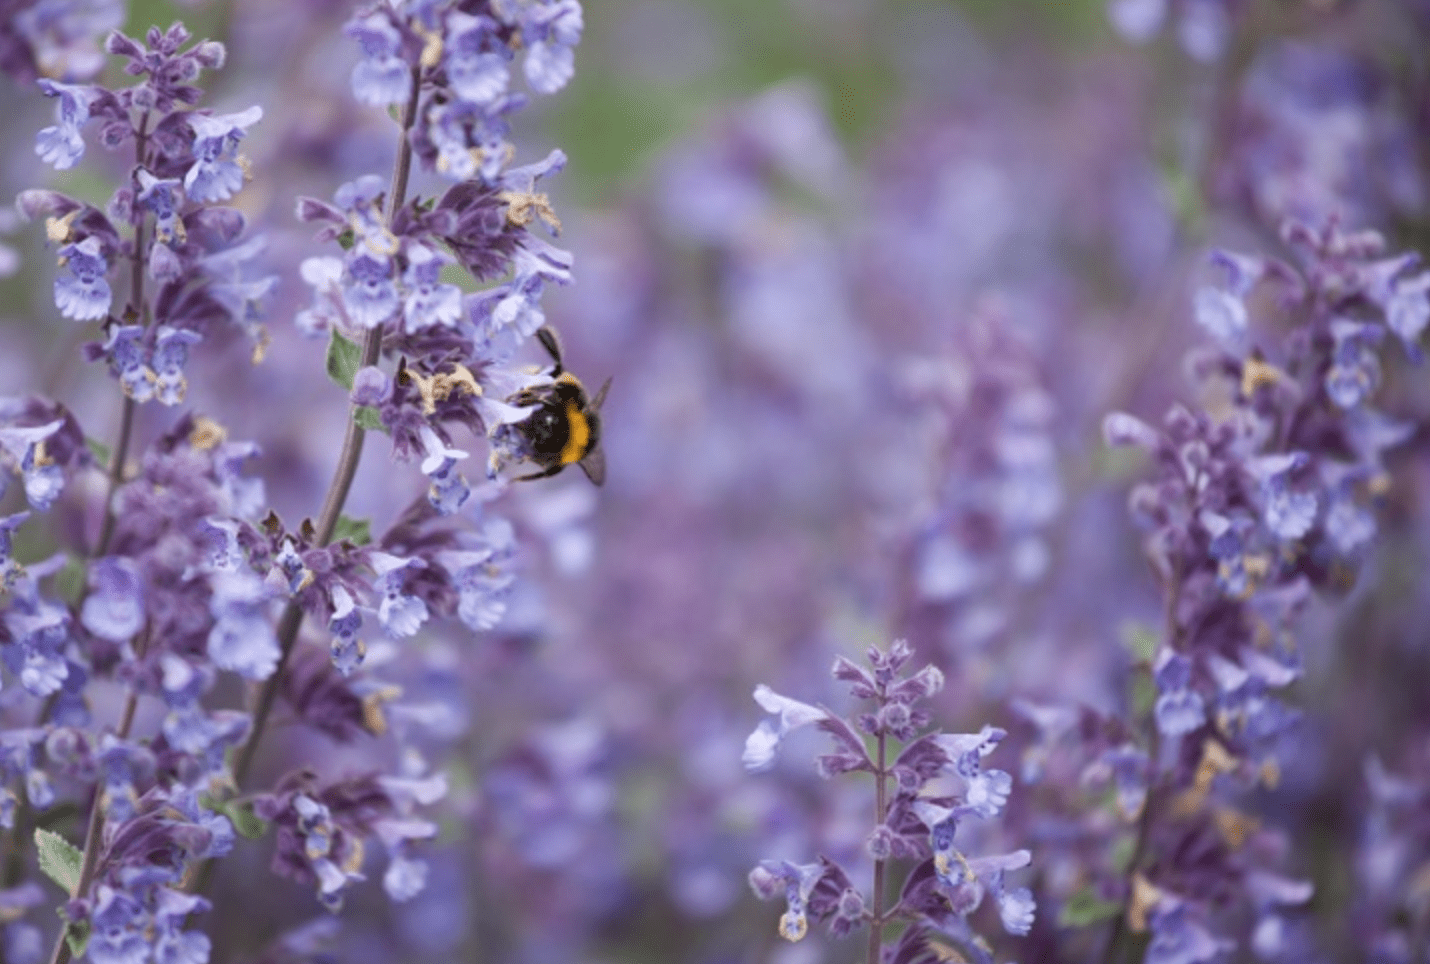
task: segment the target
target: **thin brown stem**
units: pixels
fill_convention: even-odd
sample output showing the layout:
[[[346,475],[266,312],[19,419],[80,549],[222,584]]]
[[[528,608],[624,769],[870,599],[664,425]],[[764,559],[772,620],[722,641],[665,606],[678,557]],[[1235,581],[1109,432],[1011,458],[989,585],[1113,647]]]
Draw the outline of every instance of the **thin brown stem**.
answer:
[[[132,440],[137,405],[126,392],[122,409],[119,435],[108,466],[104,516],[101,533],[89,557],[98,559],[107,553],[117,525],[113,499],[124,478],[124,468]],[[139,211],[135,229],[131,262],[130,299],[126,314],[148,327],[150,315],[146,301],[144,280],[147,266],[145,216]],[[97,786],[92,795],[84,843],[80,877],[71,896],[78,897],[87,892],[97,871],[104,818],[101,794]],[[127,690],[125,703],[116,734],[121,741],[129,736],[137,708],[138,690],[132,682]],[[144,166],[146,158],[150,112],[145,110],[135,131],[135,166]],[[69,929],[67,925],[60,928],[51,957],[52,964],[68,964],[72,956],[67,937]],[[142,659],[148,643],[147,630],[140,638],[135,658]],[[41,719],[45,719],[54,701],[47,701]]]
[[[89,817],[85,837],[80,878],[71,896],[78,897],[87,892],[98,869],[104,820],[102,795],[97,785],[91,797]],[[117,738],[122,741],[128,738],[136,713],[139,694],[137,688],[131,685],[128,690],[116,733]],[[68,964],[72,955],[67,939],[68,925],[61,928],[52,953],[51,964]],[[147,648],[148,638],[147,629],[140,638],[136,654],[136,659],[142,659]]]
[[[1125,875],[1126,890],[1129,902],[1134,891],[1134,881],[1147,851],[1160,797],[1160,783],[1156,770],[1161,750],[1161,737],[1154,713],[1150,726],[1148,753],[1149,778],[1147,791],[1139,818],[1132,852]],[[1182,593],[1182,569],[1178,566],[1172,572],[1165,589],[1164,617],[1168,644],[1175,647],[1182,641],[1183,630],[1178,612]],[[1125,904],[1116,918],[1102,960],[1103,964],[1115,964],[1122,957],[1130,932],[1128,921],[1129,907]]]
[[[235,785],[243,787],[275,704],[278,691],[303,621],[303,612],[296,602],[290,601],[284,609],[276,630],[281,655],[275,670],[264,683],[257,697],[250,734],[236,755],[233,771]],[[350,402],[342,449],[316,525],[314,544],[320,547],[330,542],[353,483],[360,460],[366,432],[356,421],[357,404]],[[411,93],[403,111],[400,138],[387,201],[387,218],[389,225],[404,202],[411,170],[412,152],[409,134],[416,117],[420,86],[420,69],[412,68]],[[375,365],[380,355],[382,330],[380,325],[370,330],[364,339],[360,367]]]
[[[883,930],[887,917],[884,910],[887,864],[886,860],[881,859],[874,862],[873,903],[866,960],[866,964],[880,964],[882,956]],[[882,826],[886,818],[887,800],[887,738],[881,727],[876,739],[876,824]]]
[[[122,484],[138,405],[126,391],[124,399],[118,440],[111,454],[103,526],[91,557],[98,558],[106,555],[118,521],[113,508],[115,491]],[[145,299],[146,241],[146,219],[141,215],[135,228],[133,256],[131,260],[131,273],[129,313],[147,328],[150,315]],[[135,136],[135,150],[136,164],[141,166],[145,163],[150,114],[146,111],[141,117]]]

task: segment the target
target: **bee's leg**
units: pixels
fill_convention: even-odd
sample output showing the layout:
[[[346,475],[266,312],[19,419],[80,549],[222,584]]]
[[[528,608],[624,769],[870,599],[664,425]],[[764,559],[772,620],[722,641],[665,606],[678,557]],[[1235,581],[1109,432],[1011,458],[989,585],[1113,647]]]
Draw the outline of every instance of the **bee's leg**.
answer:
[[[514,477],[510,480],[515,482],[536,480],[553,476],[562,471],[566,467],[564,463],[559,463],[540,472]]]
[[[559,377],[564,371],[560,341],[554,329],[549,326],[543,325],[536,333],[537,338],[550,354],[554,362],[552,377]]]

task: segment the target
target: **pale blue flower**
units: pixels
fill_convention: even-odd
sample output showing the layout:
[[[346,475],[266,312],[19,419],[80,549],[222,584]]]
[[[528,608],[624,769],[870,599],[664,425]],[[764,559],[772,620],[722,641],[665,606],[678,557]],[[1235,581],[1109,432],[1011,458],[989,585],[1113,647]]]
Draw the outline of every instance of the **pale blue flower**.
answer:
[[[409,572],[426,567],[426,563],[420,558],[404,558],[381,552],[373,551],[370,556],[377,578],[373,584],[373,590],[381,596],[378,608],[378,620],[389,635],[400,638],[413,635],[428,618],[428,608],[423,600],[404,592],[404,583]]]
[[[119,557],[107,557],[96,561],[91,565],[88,579],[89,591],[85,598],[81,614],[81,622],[93,635],[115,642],[123,642],[133,638],[143,626],[146,618],[144,583],[138,565],[132,560]]]
[[[822,709],[778,694],[765,684],[759,684],[754,691],[754,700],[774,718],[762,720],[746,740],[742,761],[746,769],[752,772],[767,770],[772,766],[778,746],[789,733],[828,718],[828,713]]]
[[[66,270],[55,277],[54,296],[56,307],[64,317],[79,321],[95,321],[104,319],[110,310],[112,291],[106,277],[108,266],[99,238],[92,236],[79,242],[66,245],[59,250],[60,266]]]
[[[352,71],[352,85],[354,96],[359,102],[380,107],[407,102],[411,91],[411,67],[398,55],[401,48],[401,35],[384,13],[373,13],[367,16],[350,20],[343,31],[358,41],[363,57]]]
[[[262,580],[250,572],[239,571],[231,573],[221,572],[214,575],[211,608],[215,623],[208,637],[207,648],[209,656],[219,668],[233,671],[251,680],[263,680],[272,674],[278,663],[280,651],[268,610],[269,594]]]
[[[510,77],[507,62],[510,57],[509,49],[496,34],[497,25],[490,17],[453,12],[448,17],[448,33],[446,45],[446,72],[453,91],[463,100],[476,105],[488,105],[506,93]]]
[[[83,155],[86,146],[80,131],[89,118],[89,109],[97,95],[94,87],[64,84],[43,78],[37,81],[47,96],[60,98],[56,110],[56,125],[42,129],[37,136],[35,150],[42,160],[58,170],[64,170],[73,166]]]
[[[235,114],[209,116],[194,113],[187,118],[195,134],[193,149],[195,160],[183,180],[188,197],[197,202],[206,203],[227,200],[243,188],[245,177],[244,169],[235,152],[247,129],[263,117],[262,107],[256,106]]]
[[[359,328],[372,329],[385,321],[399,309],[399,296],[394,280],[394,263],[389,257],[363,252],[347,262],[342,287],[343,303],[352,322]]]

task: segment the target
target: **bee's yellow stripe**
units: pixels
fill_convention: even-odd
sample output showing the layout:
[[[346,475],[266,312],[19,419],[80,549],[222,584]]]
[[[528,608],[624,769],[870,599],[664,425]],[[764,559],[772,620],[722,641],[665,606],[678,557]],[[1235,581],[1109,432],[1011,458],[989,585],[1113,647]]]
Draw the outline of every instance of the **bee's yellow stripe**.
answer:
[[[560,460],[563,465],[580,461],[586,455],[590,439],[590,422],[575,402],[568,401],[566,407],[568,427],[568,439],[561,452]]]

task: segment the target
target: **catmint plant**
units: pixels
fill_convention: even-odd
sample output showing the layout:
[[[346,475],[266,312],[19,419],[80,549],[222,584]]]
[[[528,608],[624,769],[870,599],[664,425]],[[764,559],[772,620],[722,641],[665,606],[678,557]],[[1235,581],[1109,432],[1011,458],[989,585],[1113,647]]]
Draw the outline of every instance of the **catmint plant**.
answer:
[[[832,672],[869,711],[847,718],[779,694],[763,684],[755,689],[755,700],[769,715],[747,739],[742,762],[751,772],[770,768],[779,744],[793,731],[813,725],[834,739],[834,749],[816,760],[824,778],[867,771],[874,779],[874,824],[864,845],[873,865],[872,886],[860,886],[847,868],[823,856],[807,864],[785,859],[765,860],[750,873],[750,885],[761,899],[783,898],[786,906],[777,928],[784,939],[797,942],[807,935],[810,921],[825,922],[832,936],[843,937],[860,928],[868,928],[867,961],[932,962],[957,952],[982,963],[994,961],[992,948],[967,920],[989,896],[1007,933],[1025,935],[1032,927],[1036,905],[1029,889],[1010,885],[1007,873],[1027,867],[1033,858],[1028,850],[968,857],[958,828],[997,817],[1004,809],[1013,784],[1010,774],[981,765],[1007,733],[989,725],[976,734],[925,733],[932,720],[920,705],[943,688],[944,674],[932,665],[906,674],[913,650],[901,639],[884,651],[870,647],[867,670],[839,656]],[[914,864],[899,880],[896,867],[901,860]]]
[[[1304,672],[1299,617],[1315,592],[1343,592],[1376,536],[1375,503],[1386,484],[1385,454],[1413,430],[1370,407],[1381,380],[1381,345],[1397,342],[1416,359],[1427,301],[1409,257],[1386,257],[1379,234],[1288,223],[1282,235],[1298,262],[1218,252],[1214,259],[1223,279],[1196,292],[1195,317],[1215,344],[1193,352],[1187,363],[1205,398],[1201,407],[1174,406],[1159,429],[1121,412],[1103,422],[1108,444],[1140,446],[1155,459],[1156,478],[1133,489],[1129,507],[1149,532],[1143,549],[1163,591],[1165,626],[1133,637],[1134,691],[1125,719],[1024,704],[1019,711],[1039,734],[1024,765],[1069,767],[1052,759],[1081,744],[1081,784],[1109,788],[1105,804],[1130,831],[1116,876],[1095,876],[1064,906],[1064,924],[1084,925],[1112,917],[1103,960],[1120,961],[1135,947],[1148,964],[1211,960],[1239,946],[1253,946],[1262,961],[1292,960],[1300,951],[1286,917],[1312,897],[1312,885],[1287,873],[1289,842],[1273,821],[1256,816],[1258,793],[1276,786],[1297,732],[1297,712],[1280,694]],[[1266,292],[1289,327],[1282,334],[1253,325],[1252,294]]]
[[[507,65],[519,59],[529,89],[550,94],[569,81],[582,15],[576,0],[547,3],[425,3],[360,11],[346,29],[361,47],[352,90],[362,103],[399,108],[398,152],[391,180],[365,175],[336,189],[332,203],[300,198],[296,212],[342,252],[301,264],[315,300],[295,321],[303,333],[329,337],[328,372],[352,397],[336,474],[317,517],[290,525],[268,508],[263,481],[251,473],[258,446],[230,439],[224,425],[201,413],[160,414],[186,401],[188,358],[214,341],[262,363],[270,342],[260,318],[278,279],[255,273],[265,247],[232,204],[255,174],[241,148],[263,107],[222,114],[202,107],[201,75],[225,65],[223,44],[192,41],[183,25],[149,31],[142,42],[114,31],[104,45],[136,82],[118,88],[40,80],[56,104],[55,123],[37,135],[35,153],[59,171],[79,165],[94,142],[132,157],[125,180],[103,208],[52,190],[24,191],[17,204],[28,218],[42,219],[58,260],[52,296],[61,316],[99,331],[83,352],[117,382],[121,426],[112,448],[92,440],[63,405],[33,396],[0,404],[0,444],[7,476],[19,476],[30,510],[0,520],[5,579],[0,622],[7,674],[33,697],[33,725],[6,733],[2,822],[12,852],[33,835],[41,871],[67,891],[51,961],[209,960],[212,943],[189,919],[211,908],[208,885],[238,835],[274,837],[273,871],[311,887],[319,906],[339,912],[374,842],[388,855],[382,886],[393,901],[411,900],[426,884],[422,846],[438,829],[426,813],[447,795],[447,779],[425,755],[451,727],[433,705],[403,694],[397,644],[440,620],[480,633],[502,619],[516,544],[511,526],[481,508],[501,491],[500,468],[529,454],[509,433],[493,450],[488,481],[473,499],[453,432],[462,428],[477,445],[531,412],[504,400],[551,377],[515,366],[516,349],[543,324],[542,289],[571,281],[571,257],[528,229],[559,230],[558,217],[536,183],[565,163],[559,150],[536,164],[513,165],[507,118],[524,104]],[[429,492],[393,517],[381,534],[341,514],[369,429],[389,435],[398,459],[419,459]],[[278,776],[257,767],[265,734],[280,702],[297,721],[341,745],[373,739],[378,768],[342,774],[309,760]],[[22,562],[11,553],[15,533],[33,514],[50,512],[75,537],[54,559]],[[40,939],[24,912],[43,903],[30,883],[17,889],[9,939],[28,947]],[[440,197],[408,197],[413,158],[457,183]],[[478,293],[463,292],[443,270],[460,264],[477,279],[508,279]],[[88,823],[74,839],[46,814],[66,800]],[[117,719],[94,690],[101,681],[123,693]],[[253,690],[248,710],[231,709],[235,683]],[[132,455],[144,425],[164,424],[154,440]],[[105,476],[97,503],[91,475]]]

